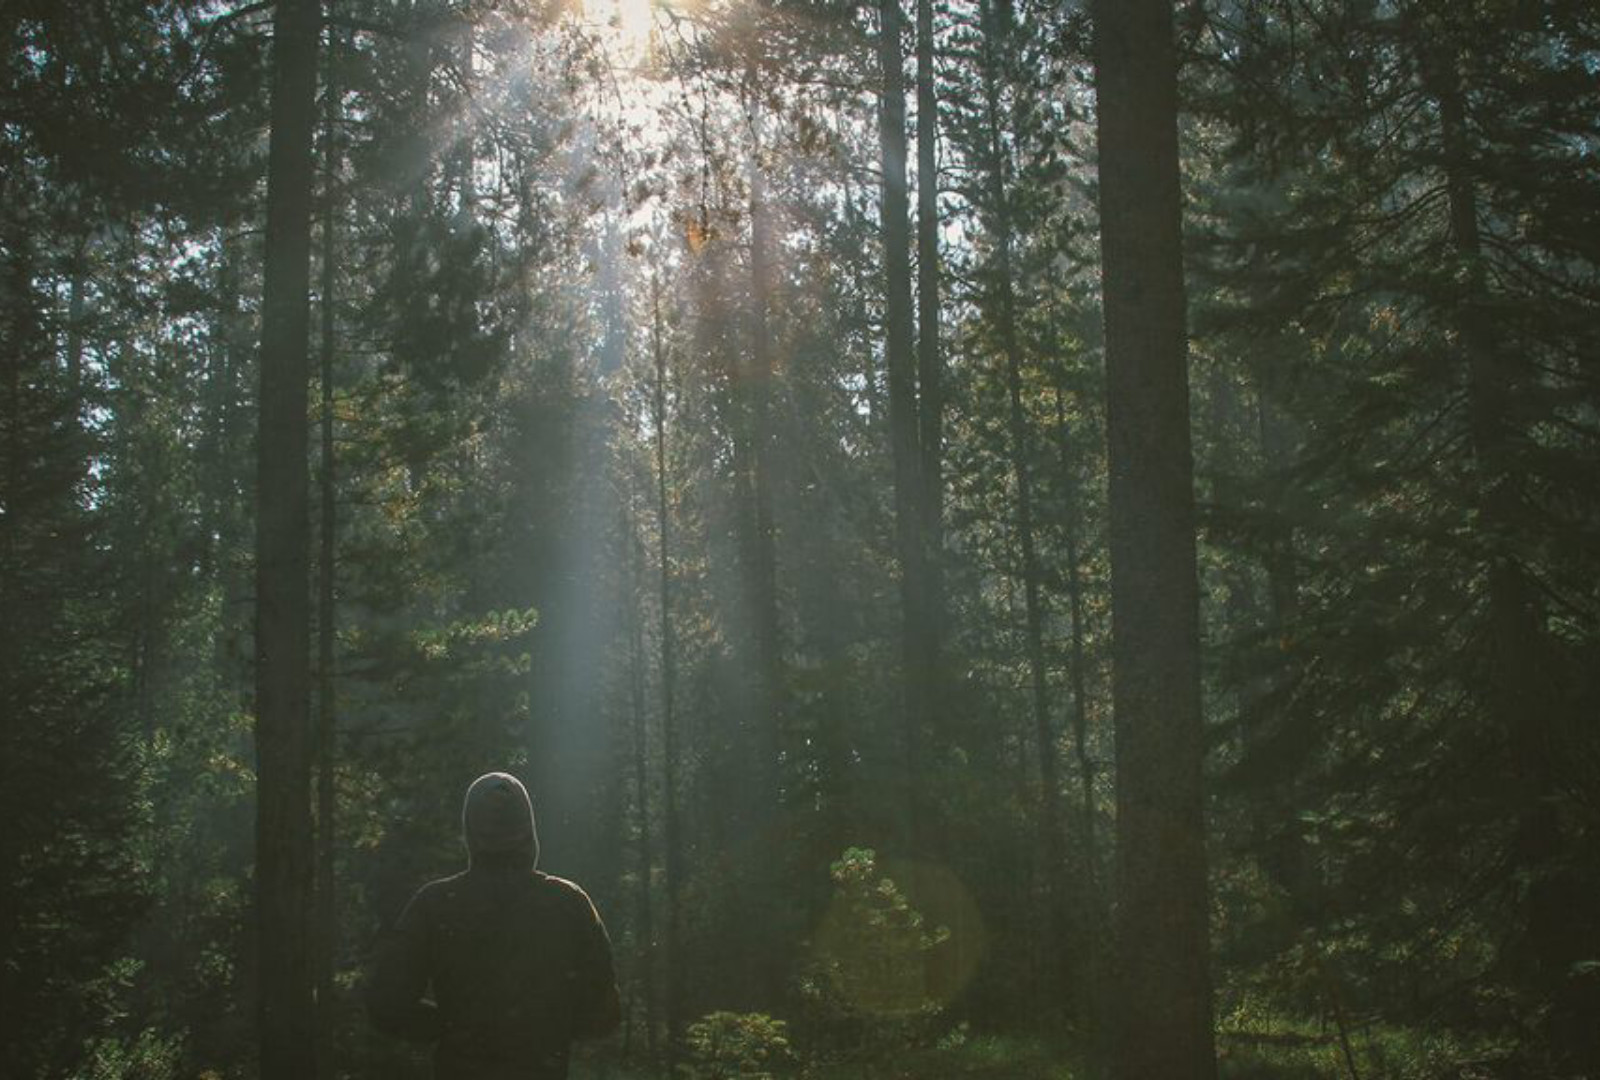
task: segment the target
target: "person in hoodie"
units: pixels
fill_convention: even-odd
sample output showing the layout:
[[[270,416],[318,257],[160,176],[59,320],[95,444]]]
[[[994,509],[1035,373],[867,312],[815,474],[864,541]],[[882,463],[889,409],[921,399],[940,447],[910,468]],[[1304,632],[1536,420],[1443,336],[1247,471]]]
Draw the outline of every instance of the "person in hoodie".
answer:
[[[526,789],[515,777],[497,771],[477,778],[467,790],[461,820],[470,862],[466,871],[425,885],[414,895],[391,933],[379,945],[367,991],[369,1017],[381,1031],[410,1040],[434,1043],[435,1080],[561,1080],[567,1076],[572,1041],[608,1035],[620,1022],[620,1005],[609,942],[603,923],[586,893],[576,884],[537,870],[539,848],[533,812]]]

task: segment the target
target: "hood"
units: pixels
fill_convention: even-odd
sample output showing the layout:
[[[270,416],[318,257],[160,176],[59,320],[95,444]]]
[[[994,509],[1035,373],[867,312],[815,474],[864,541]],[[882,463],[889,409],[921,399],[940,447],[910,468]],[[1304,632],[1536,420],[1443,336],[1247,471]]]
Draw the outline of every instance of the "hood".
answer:
[[[471,784],[464,799],[462,817],[464,839],[473,863],[483,855],[493,861],[508,857],[525,856],[536,866],[539,850],[534,816],[527,790],[515,776],[502,772],[492,772],[481,776]]]

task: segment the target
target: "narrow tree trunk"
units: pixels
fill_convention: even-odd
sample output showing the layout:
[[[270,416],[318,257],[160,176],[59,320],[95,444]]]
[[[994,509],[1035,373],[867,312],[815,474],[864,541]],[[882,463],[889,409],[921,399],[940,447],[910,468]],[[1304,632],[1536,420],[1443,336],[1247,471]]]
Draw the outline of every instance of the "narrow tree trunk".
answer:
[[[229,397],[235,393],[233,340],[238,288],[226,237],[218,229],[219,271],[215,290],[217,315],[211,328],[215,344],[207,349],[200,405],[203,421],[196,454],[201,536],[205,537],[200,562],[201,575],[211,589],[225,584],[227,575],[226,554],[228,541],[232,538],[233,490],[227,479],[237,473],[238,461],[229,448]],[[228,614],[225,610],[210,643],[214,656],[228,637]]]
[[[219,684],[238,707],[248,709],[243,640],[247,632],[243,621],[250,589],[241,549],[246,542],[248,519],[234,494],[240,487],[248,464],[241,443],[248,423],[241,423],[240,392],[253,343],[249,337],[242,301],[242,245],[231,220],[220,231],[221,264],[219,274],[219,332],[222,339],[221,369],[213,383],[210,408],[215,417],[215,437],[208,480],[208,501],[213,505],[213,560],[216,567],[221,597],[220,627],[212,645],[211,665]]]
[[[750,185],[751,251],[750,360],[746,378],[751,466],[752,537],[750,597],[756,656],[755,732],[752,742],[756,802],[752,822],[755,851],[767,849],[781,832],[782,811],[780,766],[784,709],[776,571],[776,538],[774,516],[775,433],[770,429],[773,370],[769,309],[771,286],[771,228],[761,147],[759,106],[755,106]],[[758,857],[754,866],[758,918],[750,922],[758,938],[754,957],[761,1006],[776,1009],[784,993],[784,971],[775,928],[782,916],[781,860]]]
[[[1109,465],[1109,521],[1113,615],[1113,701],[1116,727],[1119,1019],[1114,1072],[1121,1080],[1208,1080],[1216,1074],[1209,975],[1197,566],[1187,370],[1173,14],[1170,0],[1100,0],[1095,7],[1096,64]]]
[[[648,1060],[654,1065],[658,1060],[657,1001],[655,973],[656,935],[653,893],[654,850],[649,809],[645,695],[642,667],[643,646],[637,625],[633,631],[635,652],[630,661],[636,668],[634,675],[634,776],[635,796],[638,806],[640,836],[639,845],[640,881],[638,903],[639,934],[641,942],[638,958],[640,969],[639,983],[644,1002],[644,1021]]]
[[[652,276],[652,347],[655,370],[653,413],[658,530],[660,675],[663,775],[663,822],[667,900],[665,946],[667,978],[667,1066],[669,1075],[676,1073],[678,1042],[683,1030],[683,1008],[687,985],[687,965],[682,943],[681,892],[684,872],[678,784],[678,727],[675,712],[676,650],[671,563],[671,514],[668,493],[667,423],[667,391],[668,361],[664,340],[659,278]]]
[[[316,0],[279,0],[275,13],[262,326],[257,484],[256,748],[257,752],[256,898],[258,929],[258,1014],[261,1080],[301,1080],[316,1075],[311,926],[313,863],[310,769],[308,381],[310,238],[319,10]]]
[[[773,474],[774,442],[771,428],[772,360],[768,306],[771,287],[769,210],[759,153],[753,165],[750,200],[752,281],[750,366],[747,374],[751,455],[751,498],[754,523],[752,601],[761,686],[760,697],[768,712],[765,718],[769,729],[758,742],[764,751],[772,750],[772,761],[759,765],[768,789],[761,794],[776,805],[777,785],[770,773],[775,771],[779,703],[780,654],[776,586],[776,551],[773,506]]]
[[[826,567],[815,582],[814,607],[820,614],[815,623],[822,670],[826,673],[818,709],[818,757],[821,767],[818,783],[823,833],[832,838],[846,833],[856,799],[855,774],[851,759],[851,703],[845,673],[849,663],[849,637],[839,617],[847,601],[838,575],[830,573]]]
[[[1024,408],[1022,388],[1022,348],[1017,331],[1013,260],[1013,231],[1006,152],[1001,140],[1000,63],[1010,37],[1006,17],[987,0],[979,6],[985,23],[983,79],[989,138],[987,166],[995,249],[993,274],[998,303],[995,314],[1004,364],[1009,406],[1007,424],[1010,468],[1016,495],[1016,533],[1023,575],[1025,624],[1034,740],[1041,787],[1041,815],[1048,936],[1042,952],[1057,959],[1065,943],[1065,914],[1061,885],[1065,861],[1059,773],[1050,708],[1047,665],[1043,640],[1044,610],[1034,514],[1031,466],[1031,431]],[[1052,978],[1051,990],[1060,991],[1060,978]],[[1059,963],[1048,968],[1059,973]]]
[[[871,348],[860,349],[862,365],[858,374],[861,380],[863,404],[866,419],[870,428],[876,430],[885,412],[880,383],[879,366]],[[866,298],[871,291],[860,261],[850,260],[848,266],[850,271],[849,294],[853,300],[850,309],[850,326],[870,334],[870,323]],[[846,170],[840,177],[846,229],[854,235],[864,216],[857,213],[857,189],[850,172]],[[843,137],[842,132],[848,125],[844,119],[837,119],[834,126],[836,137]]]
[[[922,484],[922,534],[927,557],[928,633],[935,655],[930,658],[933,672],[939,672],[938,652],[942,650],[945,636],[942,573],[943,364],[940,349],[940,278],[937,153],[938,111],[934,72],[934,33],[933,0],[917,0],[916,19],[917,169],[917,265],[918,335],[917,342],[918,410]],[[941,697],[935,688],[934,703],[937,709]]]
[[[335,868],[336,840],[335,738],[337,726],[335,678],[336,491],[334,365],[336,341],[336,310],[337,198],[339,97],[336,75],[337,55],[330,27],[324,97],[323,210],[320,297],[320,499],[317,632],[318,644],[316,782],[317,862],[316,922],[316,981],[319,1075],[325,1080],[333,1075],[333,1034],[336,1028],[334,964],[339,943]]]
[[[895,536],[901,571],[905,770],[904,792],[905,842],[912,853],[921,850],[922,810],[920,792],[922,728],[930,709],[927,633],[926,562],[921,533],[921,456],[913,348],[913,320],[910,278],[904,75],[901,45],[903,18],[899,0],[880,0],[878,55],[882,79],[878,122],[882,178],[881,225],[886,291],[885,318],[889,421],[894,474]]]
[[[1101,943],[1106,916],[1100,878],[1100,857],[1095,816],[1095,791],[1096,769],[1089,750],[1088,705],[1081,528],[1082,505],[1080,471],[1072,455],[1063,392],[1058,386],[1055,392],[1056,416],[1064,506],[1062,523],[1070,621],[1069,676],[1072,697],[1071,726],[1079,789],[1078,826],[1083,846],[1083,882],[1078,894],[1082,897],[1080,919],[1083,948],[1079,985],[1079,1009],[1090,1034],[1091,1048],[1097,1050],[1105,1029],[1100,989],[1103,984],[1104,958]]]
[[[475,22],[464,10],[457,18],[456,39],[452,44],[456,52],[460,93],[457,126],[451,149],[449,165],[450,178],[458,194],[457,219],[464,224],[472,224],[476,219],[477,209],[475,135],[480,118],[476,113],[474,77]]]
[[[1057,427],[1060,437],[1061,468],[1066,502],[1063,521],[1069,612],[1071,623],[1069,647],[1069,677],[1072,693],[1072,731],[1075,757],[1079,773],[1080,799],[1080,827],[1084,841],[1090,889],[1097,894],[1099,861],[1094,812],[1094,787],[1096,772],[1088,747],[1088,706],[1084,589],[1082,577],[1081,504],[1081,481],[1070,451],[1062,391],[1056,390]]]
[[[636,493],[631,482],[624,510],[623,535],[629,551],[628,583],[622,615],[628,630],[632,760],[632,779],[639,831],[638,853],[639,887],[637,903],[639,986],[644,1002],[644,1022],[648,1059],[653,1067],[658,1062],[656,974],[656,931],[653,886],[655,859],[651,813],[644,629],[636,600],[642,595],[639,575],[645,556],[635,517]]]

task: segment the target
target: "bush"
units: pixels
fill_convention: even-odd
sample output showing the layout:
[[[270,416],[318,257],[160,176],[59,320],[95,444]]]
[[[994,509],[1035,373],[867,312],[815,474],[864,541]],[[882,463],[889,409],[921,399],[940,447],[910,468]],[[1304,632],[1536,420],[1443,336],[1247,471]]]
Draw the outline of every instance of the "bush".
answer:
[[[181,1073],[184,1039],[178,1035],[166,1036],[147,1028],[132,1039],[112,1036],[95,1039],[87,1044],[83,1061],[72,1075],[72,1080],[177,1080]]]
[[[812,942],[812,958],[799,985],[817,1038],[837,1053],[870,1059],[929,1045],[934,1038],[941,1007],[928,995],[926,977],[927,954],[949,936],[943,927],[930,929],[896,882],[882,872],[873,849],[851,847],[830,867],[835,896]]]
[[[772,1078],[794,1063],[785,1023],[764,1013],[737,1013],[717,1011],[690,1025],[686,1033],[689,1062],[680,1067],[684,1080],[731,1080],[735,1078]]]

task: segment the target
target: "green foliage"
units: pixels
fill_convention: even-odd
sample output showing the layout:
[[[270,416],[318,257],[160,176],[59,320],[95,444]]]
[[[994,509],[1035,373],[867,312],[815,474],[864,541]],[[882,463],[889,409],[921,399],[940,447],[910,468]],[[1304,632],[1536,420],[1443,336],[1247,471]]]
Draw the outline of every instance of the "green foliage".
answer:
[[[537,623],[537,612],[531,607],[524,610],[490,611],[475,619],[457,621],[447,627],[422,629],[414,634],[417,650],[423,659],[431,661],[446,660],[474,650],[486,650],[492,646],[505,647],[507,643],[522,639],[532,632]],[[511,664],[510,674],[525,670],[526,654],[508,658],[504,662]]]
[[[873,849],[850,847],[829,867],[834,894],[810,942],[810,959],[799,986],[816,1040],[835,1054],[879,1058],[928,1040],[941,1009],[928,990],[930,954],[950,937],[946,927],[927,928],[923,915],[913,906],[902,888],[884,872]]]
[[[1434,1029],[1401,1027],[1368,1019],[1350,1027],[1342,1038],[1334,1018],[1298,1019],[1278,1014],[1237,1012],[1224,1019],[1219,1029],[1219,1075],[1226,1080],[1251,1080],[1282,1077],[1291,1080],[1347,1080],[1351,1075],[1416,1080],[1473,1080],[1503,1075],[1516,1050],[1512,1041]]]
[[[819,933],[823,970],[834,994],[844,1008],[879,1017],[896,1019],[928,1012],[933,1006],[924,989],[924,955],[949,937],[944,927],[925,929],[923,915],[912,906],[902,887],[881,871],[875,851],[865,848],[849,848],[829,869],[835,889],[834,904]]]
[[[1559,5],[1529,19],[1500,4],[1445,5],[1422,0],[1386,6],[1245,4],[1205,28],[1216,64],[1189,69],[1193,173],[1198,434],[1210,551],[1208,619],[1231,639],[1210,682],[1219,736],[1223,966],[1233,987],[1250,987],[1299,1012],[1333,1007],[1426,1028],[1438,1039],[1489,1037],[1517,1045],[1518,1069],[1584,1072],[1600,1067],[1595,990],[1567,973],[1600,947],[1600,924],[1566,902],[1600,885],[1593,872],[1598,749],[1593,725],[1568,718],[1594,709],[1595,683],[1569,645],[1596,627],[1595,552],[1562,538],[1593,534],[1600,507],[1572,479],[1596,475],[1594,387],[1569,361],[1594,348],[1596,251],[1570,247],[1570,214],[1593,218],[1593,172],[1570,139],[1574,124],[1594,137],[1593,22]]]
[[[0,994],[7,1017],[0,1029],[0,1072],[39,1076],[59,1068],[89,1027],[103,1018],[94,983],[120,950],[122,936],[147,907],[149,879],[134,847],[142,821],[136,802],[135,734],[122,722],[127,678],[106,625],[132,630],[112,600],[117,568],[96,539],[111,525],[90,503],[92,457],[98,447],[79,424],[84,392],[54,362],[38,272],[41,262],[21,202],[10,201],[0,187],[0,386],[6,387],[0,413],[0,789]],[[7,177],[7,189],[25,178],[21,170]]]
[[[86,1048],[83,1060],[69,1075],[68,1080],[179,1080],[189,1074],[184,1063],[184,1038],[180,1035],[167,1035],[154,1029],[145,1029],[130,1037],[109,1036],[91,1041]]]
[[[740,1078],[768,1079],[791,1072],[796,1060],[790,1044],[786,1023],[763,1013],[738,1013],[720,1011],[709,1014],[689,1025],[684,1037],[689,1060],[680,1066],[680,1075],[686,1080],[736,1080]]]

